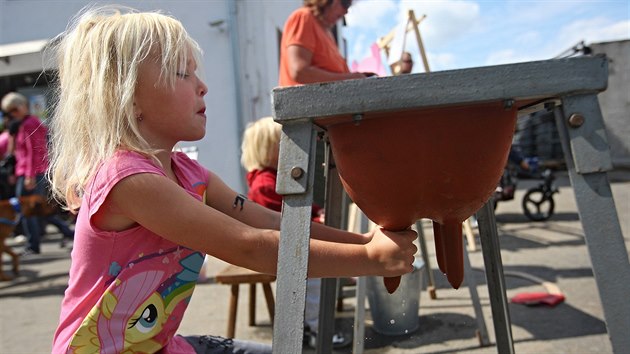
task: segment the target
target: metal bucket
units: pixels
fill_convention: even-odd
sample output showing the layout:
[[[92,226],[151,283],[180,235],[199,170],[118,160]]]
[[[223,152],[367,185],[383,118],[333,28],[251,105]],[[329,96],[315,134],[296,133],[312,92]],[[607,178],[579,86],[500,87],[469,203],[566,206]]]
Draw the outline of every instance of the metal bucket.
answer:
[[[424,262],[417,257],[414,263],[414,270],[410,273],[403,276],[399,288],[392,294],[388,293],[382,281],[382,277],[367,277],[367,283],[366,287],[370,310],[373,321],[373,329],[380,334],[389,335],[402,335],[414,332],[419,328],[419,309],[420,295],[423,283]]]

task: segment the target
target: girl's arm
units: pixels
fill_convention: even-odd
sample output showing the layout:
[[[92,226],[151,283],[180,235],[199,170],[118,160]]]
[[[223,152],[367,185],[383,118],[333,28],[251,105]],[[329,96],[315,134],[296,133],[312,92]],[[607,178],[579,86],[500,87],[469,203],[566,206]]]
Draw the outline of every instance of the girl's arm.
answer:
[[[204,204],[192,197],[178,185],[167,178],[159,175],[144,173],[126,177],[114,186],[99,212],[92,219],[97,226],[111,228],[130,227],[137,223],[171,241],[193,249],[199,250],[233,264],[264,273],[276,274],[279,234],[275,229],[279,224],[277,214],[247,202],[239,221],[233,216],[235,212],[232,207],[235,198],[227,198],[230,192],[237,196],[214,175],[210,182],[208,199],[220,198],[211,205],[217,204],[216,208]],[[309,277],[333,277],[371,275],[396,276],[411,272],[416,248],[413,244],[416,234],[412,231],[396,233],[385,233],[376,231],[368,244],[346,244],[315,240],[310,241]]]
[[[210,171],[206,203],[210,206],[244,223],[257,228],[280,230],[280,224],[281,214],[277,212],[253,202],[245,200],[242,205],[242,209],[240,203],[235,207],[235,200],[238,194],[230,188],[217,176]],[[329,227],[321,224],[312,222],[311,225],[311,237],[320,240],[347,243],[365,244],[370,241],[372,235],[362,235],[348,232]]]

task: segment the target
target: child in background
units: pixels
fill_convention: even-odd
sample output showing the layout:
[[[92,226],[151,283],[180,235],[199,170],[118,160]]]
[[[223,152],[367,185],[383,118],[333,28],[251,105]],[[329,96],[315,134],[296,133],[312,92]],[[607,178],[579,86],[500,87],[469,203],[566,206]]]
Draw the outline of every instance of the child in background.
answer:
[[[51,122],[51,162],[48,173],[56,198],[70,209],[78,212],[69,282],[62,304],[60,322],[54,337],[52,353],[79,351],[109,353],[131,352],[194,353],[270,353],[270,346],[212,336],[181,336],[176,333],[194,289],[205,253],[231,263],[263,273],[276,274],[280,214],[248,201],[241,207],[232,206],[239,196],[216,175],[181,153],[171,151],[179,141],[195,141],[204,138],[206,121],[204,96],[208,90],[197,74],[200,56],[200,48],[176,19],[160,14],[102,8],[84,12],[60,38],[58,46],[59,80],[59,100]],[[414,231],[392,232],[381,230],[361,235],[312,224],[308,277],[327,277],[368,275],[395,276],[410,272],[416,251]]]
[[[280,139],[281,135],[281,125],[275,122],[272,117],[265,117],[249,124],[243,134],[241,164],[247,171],[248,199],[263,206],[276,211],[281,211],[282,205],[282,196],[276,193],[276,186]],[[319,308],[321,288],[321,278],[312,278],[307,280],[305,311],[305,323],[304,340],[310,347],[315,347],[319,320]],[[333,338],[333,347],[342,347],[350,343],[341,333],[334,333]],[[311,217],[313,221],[323,222],[323,209],[314,204]]]
[[[241,164],[247,170],[248,199],[273,210],[280,212],[282,207],[282,196],[276,193],[276,184],[279,153],[279,147],[281,132],[281,125],[273,121],[273,117],[264,117],[248,125],[244,133],[241,148]],[[314,204],[312,210],[312,221],[323,222],[323,209]]]

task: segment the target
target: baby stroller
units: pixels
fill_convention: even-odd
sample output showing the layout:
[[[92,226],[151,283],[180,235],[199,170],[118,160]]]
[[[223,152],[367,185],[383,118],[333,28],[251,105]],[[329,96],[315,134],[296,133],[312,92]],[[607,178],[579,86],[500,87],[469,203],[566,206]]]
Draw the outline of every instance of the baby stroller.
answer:
[[[546,169],[541,175],[543,181],[537,186],[529,189],[524,196],[522,202],[522,207],[526,217],[533,221],[543,221],[548,219],[553,215],[555,204],[553,199],[553,195],[559,192],[558,188],[553,184],[555,177],[550,169]]]

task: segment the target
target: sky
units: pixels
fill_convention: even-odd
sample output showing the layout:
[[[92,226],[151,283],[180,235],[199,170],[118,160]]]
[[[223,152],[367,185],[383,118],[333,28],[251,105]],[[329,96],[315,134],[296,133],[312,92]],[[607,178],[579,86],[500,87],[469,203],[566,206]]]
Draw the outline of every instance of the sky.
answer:
[[[360,61],[370,54],[370,46],[402,23],[406,23],[408,10],[412,9],[417,19],[425,15],[419,26],[430,70],[435,71],[504,64],[527,61],[551,59],[569,50],[582,41],[586,44],[630,39],[630,0],[477,0],[435,0],[431,1],[409,0],[355,0],[347,13],[344,34],[347,40],[349,64],[354,60]],[[424,71],[414,32],[408,32],[405,49],[412,54],[414,61],[413,73]],[[398,36],[395,40],[401,46],[403,36]],[[382,61],[388,60],[382,50]]]

